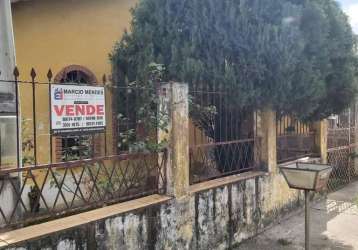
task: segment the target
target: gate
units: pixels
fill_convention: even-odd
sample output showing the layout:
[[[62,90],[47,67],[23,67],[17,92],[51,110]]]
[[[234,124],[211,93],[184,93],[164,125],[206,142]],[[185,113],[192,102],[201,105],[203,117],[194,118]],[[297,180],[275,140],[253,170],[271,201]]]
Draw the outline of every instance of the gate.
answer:
[[[328,191],[334,191],[343,187],[353,181],[358,175],[357,167],[358,159],[356,159],[358,151],[356,145],[357,110],[356,104],[339,115],[329,117],[328,134],[328,162],[333,168],[328,185]]]

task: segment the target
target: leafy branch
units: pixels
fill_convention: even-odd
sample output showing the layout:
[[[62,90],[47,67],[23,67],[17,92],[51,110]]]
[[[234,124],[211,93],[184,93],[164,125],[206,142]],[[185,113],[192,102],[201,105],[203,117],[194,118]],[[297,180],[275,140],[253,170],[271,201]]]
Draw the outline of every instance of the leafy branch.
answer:
[[[154,63],[150,63],[147,68],[148,76],[147,83],[144,84],[136,81],[129,83],[126,88],[124,94],[127,99],[127,105],[130,105],[130,109],[132,113],[130,113],[125,110],[117,115],[118,124],[124,124],[128,126],[121,130],[118,136],[119,138],[118,148],[122,151],[128,151],[132,153],[139,152],[158,152],[164,149],[167,145],[167,140],[157,141],[157,133],[160,130],[166,130],[169,123],[169,116],[167,112],[162,110],[158,111],[159,99],[159,90],[162,79],[163,73],[165,69],[163,65]]]

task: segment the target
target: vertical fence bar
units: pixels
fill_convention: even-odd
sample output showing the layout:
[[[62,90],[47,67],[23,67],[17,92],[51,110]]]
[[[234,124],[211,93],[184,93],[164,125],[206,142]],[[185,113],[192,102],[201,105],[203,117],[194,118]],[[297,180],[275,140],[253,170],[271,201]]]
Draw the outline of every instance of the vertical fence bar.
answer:
[[[208,83],[206,86],[206,93],[207,91],[206,100],[206,104],[205,104],[208,108],[210,105],[210,88]],[[208,135],[206,135],[204,143],[208,143],[210,142],[210,138],[211,132],[209,128]],[[211,119],[209,122],[211,123]]]
[[[349,108],[348,111],[348,145],[352,144],[351,143],[351,108]]]
[[[226,94],[229,90],[227,85],[225,85],[224,88],[224,93],[222,93],[224,98],[225,103],[224,101],[225,108],[224,112],[225,116],[225,141],[229,141],[228,133],[229,127],[230,125],[228,121],[229,121],[228,101],[226,97],[227,97]]]
[[[197,87],[195,82],[193,85],[193,91],[192,102],[195,103],[197,102]],[[196,145],[197,143],[197,129],[195,125],[193,125],[193,136],[194,138],[192,143],[194,144],[192,145]]]
[[[301,134],[299,130],[299,122],[300,121],[296,120],[296,128],[297,134]]]
[[[209,136],[210,134],[208,142],[213,143],[215,143],[217,140],[217,129],[216,131],[217,125],[217,121],[219,113],[218,112],[219,108],[218,110],[217,100],[218,94],[216,91],[216,86],[214,82],[209,88],[211,92],[210,93],[208,101],[208,105],[213,108],[214,108],[215,111],[213,116],[212,114],[210,118],[211,120]]]
[[[49,104],[49,139],[50,157],[50,163],[53,163],[53,151],[52,128],[52,121],[51,98],[51,94],[52,82],[51,84],[53,74],[52,73],[51,69],[50,68],[47,74],[48,82],[48,94],[49,100],[48,98]]]
[[[16,111],[16,122],[17,140],[17,168],[20,168],[22,159],[20,159],[20,158],[22,154],[20,154],[20,124],[21,118],[19,112],[19,95],[18,82],[19,72],[17,67],[15,67],[14,71],[13,71],[15,87],[15,91],[16,105],[15,109]],[[1,165],[0,167],[1,169]]]
[[[219,103],[218,107],[219,106],[218,110],[222,113],[223,112],[222,107],[222,94],[223,90],[222,85],[223,84],[219,83],[218,96],[219,94]],[[222,116],[220,113],[219,120],[219,138],[218,142],[221,142],[222,140]]]
[[[203,107],[204,105],[204,93],[205,93],[204,89],[204,85],[201,81],[199,86],[200,90],[200,94],[199,92],[200,98],[200,106]],[[201,128],[200,133],[200,142],[201,144],[205,143],[205,139],[204,132]]]
[[[124,91],[125,95],[125,118],[127,119],[125,123],[126,125],[126,130],[127,132],[130,128],[130,124],[131,120],[129,114],[129,105],[130,91],[130,87],[128,83],[126,83]],[[128,149],[127,149],[129,152],[129,146],[128,144]]]
[[[33,124],[34,142],[34,162],[36,166],[37,164],[37,133],[36,114],[36,88],[35,81],[36,73],[34,69],[34,68],[31,69],[32,87],[32,106]]]
[[[2,154],[0,154],[0,171],[2,167]],[[1,143],[0,144],[0,152],[2,152],[2,150]],[[1,141],[1,136],[2,138],[1,131],[0,133],[0,143]],[[1,71],[0,74],[1,76]]]
[[[233,120],[233,106],[235,106],[230,103],[229,109],[230,115],[230,140],[234,140],[239,139],[235,136],[237,135],[234,135],[233,130],[234,125],[235,127],[239,125],[238,124],[237,122]],[[233,85],[231,82],[231,86],[230,84],[229,89],[226,94],[227,95],[227,99],[231,94],[231,91],[234,91]]]
[[[61,135],[62,145],[64,141],[65,142],[64,145],[65,143],[64,150],[65,154],[64,161],[68,161],[69,160],[68,155],[69,151],[68,153],[68,137],[67,135],[63,137]]]
[[[351,107],[349,107],[348,112],[348,151],[350,155],[351,153]],[[348,162],[348,167],[349,171],[347,171],[348,173],[348,178],[349,184],[351,181],[351,162],[352,160],[350,156],[349,155]]]
[[[104,132],[104,146],[105,156],[107,156],[107,127],[108,125],[106,124]],[[106,94],[107,90],[106,85],[107,79],[105,73],[102,78],[102,81],[104,89],[105,105],[106,103]],[[104,116],[104,118],[106,122],[106,117],[108,112],[106,108],[105,118]]]
[[[279,136],[280,128],[280,120],[278,119],[276,119],[276,135]],[[257,116],[256,117],[257,119]]]

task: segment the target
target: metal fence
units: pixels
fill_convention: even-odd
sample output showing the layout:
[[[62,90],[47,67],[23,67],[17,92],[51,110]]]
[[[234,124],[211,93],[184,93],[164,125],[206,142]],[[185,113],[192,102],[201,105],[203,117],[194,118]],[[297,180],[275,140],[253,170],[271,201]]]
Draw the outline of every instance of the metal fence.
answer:
[[[311,128],[311,124],[306,124],[291,116],[283,116],[278,119],[276,124],[277,136],[277,159],[278,163],[282,163],[299,159],[300,158],[314,156],[315,134]]]
[[[103,78],[103,82],[99,83],[93,82],[76,82],[74,78],[72,82],[54,82],[51,69],[46,75],[47,81],[42,82],[36,80],[37,76],[36,70],[32,69],[30,75],[25,77],[30,77],[31,80],[20,80],[20,71],[15,67],[14,74],[14,80],[0,80],[0,86],[13,86],[16,90],[14,102],[16,108],[13,112],[7,113],[2,113],[0,117],[12,115],[16,118],[16,132],[14,136],[22,136],[16,140],[17,145],[16,154],[17,161],[12,164],[3,164],[2,156],[0,162],[2,163],[0,169],[16,168],[21,165],[26,166],[36,165],[46,163],[54,163],[85,159],[108,155],[107,149],[106,134],[106,130],[97,133],[67,134],[61,134],[53,135],[51,125],[52,116],[50,107],[51,97],[51,87],[60,84],[65,84],[68,86],[104,86],[107,93],[112,86],[107,84],[105,75]],[[40,144],[43,149],[49,150],[46,154],[49,156],[47,160],[39,160],[39,154],[44,155],[44,152],[39,152]],[[39,143],[40,137],[42,141]]]
[[[147,150],[140,143],[155,144],[157,139],[158,121],[164,117],[158,117],[156,100],[159,93],[159,86],[141,86],[134,83],[125,84],[112,81],[103,76],[102,82],[85,82],[83,77],[79,79],[73,77],[74,72],[68,72],[70,78],[63,79],[59,82],[54,82],[51,69],[47,75],[47,82],[36,81],[37,74],[33,68],[31,72],[29,81],[20,80],[20,74],[17,67],[14,71],[14,80],[0,80],[0,86],[16,86],[16,96],[14,100],[16,109],[4,115],[13,115],[14,123],[12,127],[16,127],[15,137],[21,134],[22,139],[14,140],[14,144],[18,143],[16,153],[19,162],[11,164],[5,164],[0,157],[0,169],[16,168],[21,165],[29,166],[47,163],[54,163],[93,158],[126,152],[135,152]],[[51,87],[59,84],[66,84],[66,86],[97,86],[104,87],[105,97],[112,101],[106,101],[107,108],[105,116],[107,120],[107,125],[103,131],[95,132],[59,134],[53,134],[51,126],[51,111],[50,106]],[[39,145],[48,150],[49,159],[43,159],[39,161]],[[107,134],[107,128],[111,128],[111,134]],[[111,137],[111,144],[106,140]],[[41,143],[37,142],[41,136]],[[22,100],[19,104],[20,96]]]
[[[0,228],[6,227],[23,226],[32,222],[47,219],[54,218],[106,205],[152,194],[165,192],[165,167],[166,155],[164,151],[158,154],[150,153],[126,154],[62,163],[21,168],[17,169],[4,170],[0,172],[0,197],[7,197],[7,202],[0,202]]]
[[[254,170],[257,166],[260,143],[260,139],[255,136],[255,129],[256,121],[252,110],[240,108],[235,102],[236,98],[235,91],[222,86],[195,85],[190,87],[189,93],[190,103],[189,107],[190,113],[190,183],[193,184],[220,177]]]
[[[328,191],[334,191],[348,184],[352,181],[357,179],[358,176],[357,159],[356,160],[358,149],[356,140],[357,118],[357,110],[355,106],[338,115],[330,117],[328,131],[328,162],[333,168],[328,184]]]
[[[87,210],[105,205],[136,198],[156,193],[164,193],[166,185],[166,174],[165,170],[166,156],[165,145],[158,147],[157,142],[158,119],[162,118],[157,115],[157,103],[155,99],[158,93],[158,86],[148,87],[135,86],[135,84],[121,85],[113,81],[109,82],[104,75],[102,83],[90,82],[85,82],[85,77],[74,77],[81,75],[74,72],[68,72],[66,79],[60,82],[53,82],[51,69],[47,75],[47,82],[36,81],[36,72],[32,69],[30,81],[20,80],[20,72],[15,68],[14,75],[14,80],[0,80],[0,85],[15,86],[16,91],[14,100],[16,108],[13,112],[0,117],[13,116],[12,123],[6,125],[14,132],[11,136],[16,147],[12,164],[7,164],[4,157],[0,157],[0,228],[6,229]],[[50,105],[51,87],[59,84],[64,84],[76,86],[104,86],[105,97],[111,97],[112,103],[107,100],[106,117],[110,119],[106,127],[112,129],[112,134],[107,134],[106,128],[99,132],[87,132],[63,134],[53,134],[51,128],[51,110]],[[5,140],[0,126],[0,135],[1,147]],[[26,112],[21,111],[21,107],[26,107]],[[13,139],[21,134],[21,138]]]

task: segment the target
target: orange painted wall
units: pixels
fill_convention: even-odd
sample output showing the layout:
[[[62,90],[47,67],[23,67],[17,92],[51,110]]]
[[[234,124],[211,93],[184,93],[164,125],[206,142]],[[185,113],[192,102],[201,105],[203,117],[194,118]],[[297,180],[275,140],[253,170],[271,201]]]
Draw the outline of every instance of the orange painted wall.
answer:
[[[32,67],[36,69],[37,74],[36,81],[46,81],[46,75],[49,68],[51,68],[54,76],[62,69],[69,65],[76,64],[84,66],[91,70],[100,82],[103,74],[111,75],[111,66],[108,56],[116,42],[120,39],[125,29],[129,27],[131,18],[130,8],[135,6],[136,0],[32,0],[30,1],[23,1],[12,4],[15,40],[17,59],[17,65],[20,71],[20,80],[30,80],[30,71]],[[47,86],[38,85],[36,91],[36,101],[37,139],[38,163],[49,163],[50,148],[49,123],[49,102]],[[32,92],[30,84],[22,84],[20,88],[21,116],[26,122],[26,129],[30,134],[33,130],[32,123]],[[113,145],[112,127],[107,125],[107,142],[109,146]],[[110,125],[112,117],[110,113],[107,117],[107,124]],[[111,98],[107,98],[107,111],[111,103]]]

